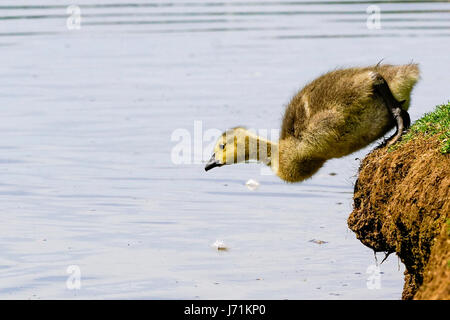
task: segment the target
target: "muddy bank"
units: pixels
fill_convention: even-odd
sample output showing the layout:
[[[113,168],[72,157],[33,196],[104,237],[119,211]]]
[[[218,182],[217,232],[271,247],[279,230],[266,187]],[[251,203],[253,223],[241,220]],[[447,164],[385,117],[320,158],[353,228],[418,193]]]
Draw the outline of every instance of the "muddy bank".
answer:
[[[421,133],[390,152],[385,148],[375,150],[362,161],[354,192],[354,209],[347,221],[349,228],[354,231],[361,242],[377,252],[396,253],[406,267],[402,299],[450,299],[450,227],[449,223],[450,203],[449,199],[450,179],[450,154],[442,152],[442,136]]]

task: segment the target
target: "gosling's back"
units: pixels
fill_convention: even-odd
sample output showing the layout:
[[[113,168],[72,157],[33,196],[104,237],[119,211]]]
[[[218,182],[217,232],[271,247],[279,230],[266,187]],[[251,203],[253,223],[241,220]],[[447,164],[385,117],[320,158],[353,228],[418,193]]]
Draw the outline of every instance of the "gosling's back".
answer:
[[[308,140],[317,146],[318,154],[322,151],[327,153],[326,157],[339,157],[357,150],[382,136],[394,126],[394,122],[382,98],[374,93],[374,82],[376,73],[380,74],[387,82],[397,101],[405,100],[403,107],[406,111],[409,107],[411,90],[419,78],[419,70],[417,64],[408,64],[399,66],[385,65],[360,68],[338,69],[323,75],[311,82],[295,95],[287,106],[283,120],[281,132],[281,139],[291,136],[303,140]]]

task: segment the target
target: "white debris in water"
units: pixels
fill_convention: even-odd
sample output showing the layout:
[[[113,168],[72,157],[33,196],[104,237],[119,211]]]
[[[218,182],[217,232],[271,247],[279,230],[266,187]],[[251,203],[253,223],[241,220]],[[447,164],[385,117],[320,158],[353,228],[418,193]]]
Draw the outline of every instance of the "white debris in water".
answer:
[[[258,188],[260,184],[256,181],[252,179],[250,179],[246,182],[245,186],[246,185],[248,189],[253,191],[257,189],[258,189]]]
[[[212,247],[214,247],[218,250],[224,251],[228,250],[228,248],[222,240],[216,240],[212,245]]]
[[[315,243],[320,245],[321,244],[329,243],[326,241],[315,239],[313,239],[308,242],[310,242]]]

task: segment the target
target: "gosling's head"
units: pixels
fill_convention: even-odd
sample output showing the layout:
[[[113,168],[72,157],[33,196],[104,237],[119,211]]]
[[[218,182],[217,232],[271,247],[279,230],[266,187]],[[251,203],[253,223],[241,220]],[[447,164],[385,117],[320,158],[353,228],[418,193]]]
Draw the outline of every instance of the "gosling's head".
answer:
[[[214,148],[214,151],[211,158],[205,166],[205,172],[215,167],[222,167],[220,166],[245,162],[250,159],[249,147],[249,143],[251,135],[245,128],[237,127],[226,131],[219,137]]]

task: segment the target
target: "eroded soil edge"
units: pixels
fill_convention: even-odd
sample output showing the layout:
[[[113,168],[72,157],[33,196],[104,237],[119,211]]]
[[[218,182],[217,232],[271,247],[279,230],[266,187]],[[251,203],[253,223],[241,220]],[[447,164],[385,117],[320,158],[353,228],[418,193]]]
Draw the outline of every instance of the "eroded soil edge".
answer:
[[[354,209],[348,219],[348,225],[362,243],[376,251],[396,252],[406,267],[402,299],[450,299],[450,226],[449,221],[450,203],[449,199],[450,181],[450,155],[439,153],[440,143],[438,138],[420,136],[389,152],[386,148],[376,149],[362,161],[354,192]]]

